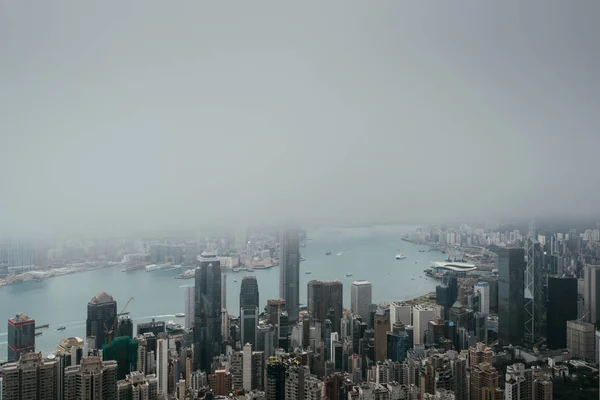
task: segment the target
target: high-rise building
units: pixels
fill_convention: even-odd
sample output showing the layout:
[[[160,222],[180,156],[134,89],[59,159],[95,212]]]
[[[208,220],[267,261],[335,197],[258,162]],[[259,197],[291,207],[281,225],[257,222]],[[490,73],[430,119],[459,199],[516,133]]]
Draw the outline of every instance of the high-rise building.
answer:
[[[300,266],[300,259],[299,244],[300,246],[299,232],[295,229],[285,229],[281,232],[279,254],[280,276],[280,298],[284,299],[290,322],[295,324],[298,320],[299,314]]]
[[[364,321],[368,321],[370,310],[370,306],[372,303],[372,286],[370,282],[365,280],[359,281],[353,281],[351,288],[351,308],[353,313],[362,317]]]
[[[413,344],[424,344],[424,336],[425,332],[428,328],[428,322],[435,319],[435,308],[422,304],[417,304],[413,309],[413,325],[414,333]]]
[[[407,351],[412,347],[412,339],[406,331],[405,326],[402,322],[398,321],[398,322],[393,323],[392,331],[387,333],[387,358],[395,362],[403,362],[406,358]]]
[[[488,282],[479,282],[475,284],[474,288],[477,293],[479,293],[480,299],[480,312],[489,315],[490,313],[490,290]]]
[[[579,320],[567,321],[567,347],[571,356],[572,357],[581,358],[590,362],[594,362],[596,357],[595,352],[595,328],[593,324]]]
[[[34,399],[37,400],[60,400],[57,394],[58,370],[56,361],[45,360],[40,353],[28,352],[30,353],[22,353],[18,361],[8,363],[3,366],[3,377],[1,382],[3,399],[8,400]]]
[[[149,375],[145,376],[142,372],[137,371],[133,371],[127,375],[125,379],[117,382],[117,399],[125,399],[148,400],[157,398],[158,390],[158,381],[155,375]]]
[[[524,295],[524,340],[530,343],[536,343],[541,337],[542,315],[543,299],[542,295],[543,271],[543,252],[539,242],[533,239],[529,238],[525,240],[525,261],[526,259],[524,283],[525,288]]]
[[[128,337],[133,338],[133,321],[129,314],[125,314],[118,317],[117,328],[117,332],[112,337]]]
[[[170,392],[168,392],[169,380],[169,339],[165,338],[157,339],[156,361],[156,365],[158,385],[158,393],[166,395]]]
[[[551,379],[545,378],[539,378],[533,381],[533,400],[553,400],[553,383]]]
[[[255,276],[245,276],[241,282],[240,295],[240,309],[250,306],[251,307],[259,307],[259,292],[257,280]]]
[[[230,394],[233,388],[232,383],[232,374],[225,369],[216,370],[214,374],[210,374],[208,378],[209,384],[210,389],[212,393],[217,396],[225,396]]]
[[[470,367],[473,368],[481,363],[485,363],[492,364],[493,358],[493,352],[492,348],[488,347],[483,343],[477,343],[477,344],[469,348],[469,359]]]
[[[242,356],[243,355],[242,381],[242,386],[244,390],[250,392],[252,389],[252,345],[248,343],[243,346]]]
[[[194,340],[195,347],[194,356],[194,368],[209,372],[213,358],[219,355],[222,338],[221,327],[221,271],[220,262],[215,253],[204,252],[198,257],[200,266],[196,269],[195,276],[195,295]]]
[[[117,371],[117,365],[116,361],[103,361],[98,357],[90,356],[82,358],[80,365],[72,366],[65,368],[64,375],[64,396],[63,400],[79,400],[83,398],[90,400],[117,399],[117,381],[116,377]],[[84,397],[80,394],[85,393]]]
[[[283,361],[275,357],[269,357],[267,364],[266,371],[267,376],[266,381],[266,400],[286,400],[286,371],[287,369]]]
[[[520,363],[516,363],[507,367],[505,377],[505,399],[526,400],[530,400],[532,396],[533,376],[531,369],[526,369],[524,364]]]
[[[487,276],[479,278],[479,282],[486,282],[489,287],[489,304],[490,312],[494,313],[498,313],[498,277],[494,275],[495,276]]]
[[[474,366],[471,366],[470,385],[470,400],[481,400],[483,392],[483,388],[494,389],[498,387],[499,373],[489,362],[481,362]]]
[[[393,326],[395,322],[400,322],[404,325],[412,325],[412,308],[410,304],[403,303],[397,302],[391,302],[390,307],[390,324]]]
[[[308,283],[308,310],[312,320],[317,321],[323,325],[328,317],[330,310],[333,310],[334,317],[331,321],[333,328],[333,332],[341,333],[341,319],[343,316],[343,287],[341,281],[321,281],[313,280]]]
[[[600,323],[600,265],[586,265],[584,268],[584,305],[586,313],[589,313],[588,321],[598,326]]]
[[[389,309],[385,309],[379,308],[376,312],[374,318],[374,322],[375,354],[375,361],[385,361],[387,354],[387,332],[389,331],[390,323],[390,314]]]
[[[551,276],[548,278],[547,307],[547,345],[549,349],[563,349],[567,347],[567,321],[573,320],[577,319],[577,278],[570,276]]]
[[[258,311],[258,307],[249,305],[241,308],[240,311],[240,319],[241,341],[242,345],[248,344],[252,345],[254,348],[257,344],[257,337],[258,317],[259,313]]]
[[[524,282],[525,270],[525,253],[523,248],[499,248],[497,251],[497,267],[499,275],[498,292],[499,321],[498,326],[498,335],[500,340],[504,343],[516,345],[522,342],[524,335],[525,320],[524,317],[524,294],[525,286]]]
[[[482,394],[481,400],[505,400],[505,392],[503,389],[496,387],[498,388],[492,388],[484,387],[481,392]]]
[[[194,320],[195,295],[194,291],[194,287],[187,287],[185,293],[185,329],[192,329]]]
[[[436,286],[436,304],[440,305],[444,308],[444,313],[443,318],[447,320],[449,317],[449,311],[452,306],[456,301],[458,296],[458,280],[456,276],[448,273],[443,278],[442,284]]]
[[[19,314],[14,317],[8,319],[8,333],[7,337],[8,351],[8,361],[18,361],[21,355],[27,353],[35,351],[35,320],[24,314]]]
[[[269,357],[273,356],[276,341],[275,336],[275,328],[271,324],[267,325],[259,325],[257,328],[257,345],[256,347],[257,351],[261,351],[264,352],[265,356]]]
[[[103,345],[110,343],[118,326],[117,315],[117,303],[112,296],[105,292],[101,292],[92,298],[87,307],[86,332],[86,338],[94,337],[95,349],[101,349]]]
[[[103,346],[102,356],[105,361],[113,360],[117,362],[117,372],[116,379],[121,380],[126,378],[127,374],[137,369],[138,355],[138,342],[130,337],[125,336],[114,339],[111,343]]]
[[[310,374],[308,367],[302,366],[297,367],[292,367],[287,369],[285,381],[285,399],[310,400],[318,400],[322,399],[323,386],[323,382],[314,375]]]
[[[144,335],[147,333],[152,333],[154,337],[159,337],[161,333],[164,333],[166,329],[166,325],[165,321],[157,321],[153,318],[150,322],[144,323],[137,323],[137,335]]]

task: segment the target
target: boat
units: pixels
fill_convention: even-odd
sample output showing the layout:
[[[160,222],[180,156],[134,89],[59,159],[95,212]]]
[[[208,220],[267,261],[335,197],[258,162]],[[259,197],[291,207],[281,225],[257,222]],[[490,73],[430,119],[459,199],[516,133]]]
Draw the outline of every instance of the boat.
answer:
[[[233,280],[233,282],[237,283],[237,280]]]
[[[305,274],[311,274],[311,271],[306,271]]]
[[[175,279],[191,279],[195,277],[195,269],[190,269],[176,276]]]
[[[235,272],[240,272],[240,269],[238,268],[233,268],[232,271]]]
[[[169,321],[166,325],[166,327],[165,328],[168,333],[176,333],[181,332],[185,329],[184,328],[182,325],[178,324],[173,321]]]
[[[185,316],[185,314],[183,313],[177,313],[176,312],[175,317],[180,318],[186,317]]]
[[[66,329],[66,327],[64,326],[60,326],[56,329],[61,331]]]
[[[302,262],[306,260],[305,258],[301,257],[300,258],[300,262]]]
[[[417,261],[413,262],[416,264],[419,262]]]
[[[425,252],[425,250],[421,249],[417,251],[421,252]]]
[[[44,325],[35,326],[36,331],[38,329],[48,328],[49,326],[49,324],[42,324]]]
[[[42,335],[43,332],[37,332],[36,331],[35,336],[39,336]]]
[[[398,260],[405,259],[406,257],[407,256],[402,253],[398,253],[396,256],[397,261]]]
[[[254,272],[254,269],[252,267],[248,267],[247,270],[249,272]]]
[[[349,277],[353,276],[353,274],[351,273],[346,273],[346,275],[344,276]]]
[[[325,255],[331,255],[332,254],[331,250],[326,250]]]

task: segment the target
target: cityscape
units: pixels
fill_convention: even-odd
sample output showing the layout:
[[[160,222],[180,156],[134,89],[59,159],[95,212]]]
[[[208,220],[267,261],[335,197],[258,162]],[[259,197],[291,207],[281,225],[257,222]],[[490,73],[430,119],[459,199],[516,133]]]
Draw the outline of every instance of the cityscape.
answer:
[[[0,7],[0,400],[600,400],[600,77],[600,1],[510,0],[484,2],[365,1],[355,0],[301,1],[36,1],[1,1]]]

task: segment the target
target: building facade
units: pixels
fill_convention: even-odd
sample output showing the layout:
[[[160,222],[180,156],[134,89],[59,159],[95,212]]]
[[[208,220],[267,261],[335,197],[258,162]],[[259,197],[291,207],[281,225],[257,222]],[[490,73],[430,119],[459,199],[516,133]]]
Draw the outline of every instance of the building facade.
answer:
[[[365,280],[359,281],[353,281],[351,288],[351,308],[353,313],[362,317],[364,322],[368,321],[370,312],[370,307],[372,303],[372,286],[370,282]]]
[[[548,281],[547,304],[547,345],[549,349],[563,349],[567,347],[567,321],[576,320],[578,316],[577,303],[578,294],[577,291],[577,278],[570,276],[549,276]]]
[[[498,334],[499,338],[502,343],[516,345],[522,343],[525,334],[524,330],[525,324],[524,312],[525,268],[525,253],[523,248],[499,248],[497,251],[497,258],[496,265],[499,273],[498,292],[498,303],[499,313]]]
[[[279,252],[280,258],[279,262],[280,274],[280,298],[285,300],[286,308],[291,323],[295,323],[298,320],[299,314],[300,269],[300,241],[298,229],[285,229],[281,232],[280,239],[280,245]]]
[[[86,330],[86,339],[91,337],[95,338],[93,342],[96,349],[101,349],[103,345],[110,343],[118,326],[117,313],[117,303],[112,296],[105,292],[101,292],[92,298],[87,307]]]
[[[19,314],[14,317],[8,319],[7,339],[8,351],[8,361],[18,361],[21,355],[27,353],[35,351],[35,320],[24,314]]]
[[[330,310],[333,310],[334,319],[331,320],[333,332],[341,333],[341,319],[343,315],[343,287],[341,281],[321,281],[313,280],[308,283],[308,310],[312,319],[323,325],[328,318]]]

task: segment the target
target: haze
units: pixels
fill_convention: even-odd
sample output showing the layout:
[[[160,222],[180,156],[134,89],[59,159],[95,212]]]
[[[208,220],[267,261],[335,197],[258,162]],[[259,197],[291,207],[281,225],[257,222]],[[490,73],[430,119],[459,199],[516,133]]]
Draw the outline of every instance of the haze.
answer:
[[[598,19],[600,2],[582,1],[425,2],[373,1],[244,2],[80,1],[2,1],[0,8],[0,137],[0,226],[4,229],[122,229],[203,222],[310,221],[419,221],[439,218],[505,216],[595,211],[600,200],[600,178],[598,173],[600,61]]]

